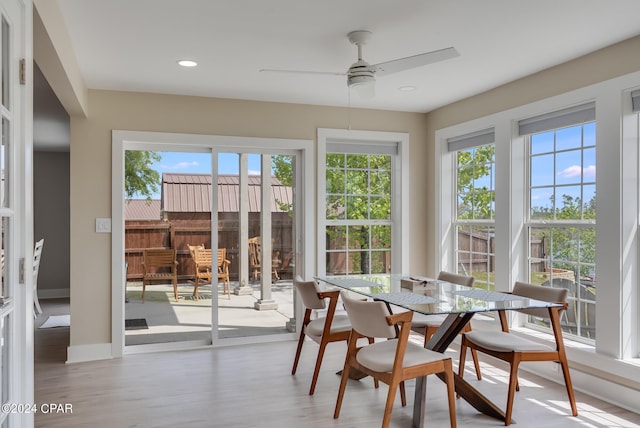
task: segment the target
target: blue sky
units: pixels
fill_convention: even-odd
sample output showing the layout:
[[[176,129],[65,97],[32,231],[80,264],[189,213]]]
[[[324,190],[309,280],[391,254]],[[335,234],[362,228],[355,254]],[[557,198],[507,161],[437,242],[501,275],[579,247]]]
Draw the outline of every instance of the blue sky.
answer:
[[[555,131],[555,148],[553,131],[533,135],[531,145],[531,185],[535,187],[531,192],[531,205],[551,208],[551,202],[550,198],[553,194],[553,185],[558,186],[556,190],[556,199],[559,204],[562,195],[567,195],[576,198],[582,197],[584,203],[591,200],[595,194],[596,167],[595,130],[595,122],[581,126],[573,126]]]
[[[163,159],[152,167],[162,174],[163,172],[186,173],[211,173],[211,155],[207,153],[173,152],[159,152]],[[234,153],[220,153],[218,161],[218,174],[238,174],[238,154]],[[260,174],[260,156],[257,154],[249,154],[249,174]]]

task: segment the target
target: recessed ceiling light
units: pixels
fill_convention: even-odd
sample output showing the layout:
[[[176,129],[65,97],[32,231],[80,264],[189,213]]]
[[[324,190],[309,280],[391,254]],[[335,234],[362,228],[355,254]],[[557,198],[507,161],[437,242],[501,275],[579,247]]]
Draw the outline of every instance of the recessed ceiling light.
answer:
[[[190,60],[179,60],[178,63],[180,66],[187,67],[194,67],[198,65],[196,61]]]
[[[408,86],[402,86],[397,89],[404,92],[409,92],[417,90],[415,86],[406,85]]]

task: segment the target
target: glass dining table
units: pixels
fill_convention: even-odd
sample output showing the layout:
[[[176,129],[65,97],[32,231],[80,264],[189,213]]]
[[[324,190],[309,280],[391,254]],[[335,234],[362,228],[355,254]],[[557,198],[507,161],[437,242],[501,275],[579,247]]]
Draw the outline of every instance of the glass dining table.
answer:
[[[447,315],[440,327],[427,343],[426,347],[437,352],[444,352],[464,327],[476,313],[506,310],[516,310],[534,308],[546,308],[562,306],[558,303],[542,301],[501,292],[465,286],[420,276],[393,274],[380,275],[326,276],[314,277],[319,282],[386,303],[392,313],[400,308],[427,315],[438,314]],[[454,373],[456,393],[480,412],[503,421],[506,413],[461,377]],[[426,378],[416,378],[413,418],[413,427],[424,427],[426,386]]]

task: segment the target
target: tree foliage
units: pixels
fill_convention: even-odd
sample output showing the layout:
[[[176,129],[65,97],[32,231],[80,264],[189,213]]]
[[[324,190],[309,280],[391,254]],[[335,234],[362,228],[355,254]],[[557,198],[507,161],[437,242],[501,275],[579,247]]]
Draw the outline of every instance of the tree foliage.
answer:
[[[274,155],[271,157],[272,167],[274,172],[274,176],[278,179],[283,186],[287,186],[293,188],[293,160],[292,156],[286,155]],[[291,215],[293,211],[293,204],[282,201],[276,199],[276,203],[281,210]]]
[[[153,194],[158,191],[160,184],[160,174],[152,168],[153,164],[161,160],[161,156],[159,153],[150,151],[125,150],[125,195],[126,199],[131,199],[135,196],[140,195],[148,200],[152,198]]]
[[[492,183],[495,152],[494,144],[474,148],[470,150],[459,151],[457,155],[458,168],[457,177],[458,215],[458,219],[490,219],[494,218],[494,212],[495,190],[486,183]]]
[[[578,276],[586,276],[592,274],[592,266],[595,262],[596,231],[594,227],[557,227],[536,228],[535,233],[538,238],[546,240],[549,244],[548,253],[544,255],[548,257],[553,267],[562,269],[573,270]],[[569,195],[562,195],[562,205],[556,207],[554,197],[550,197],[552,208],[546,208],[536,207],[532,208],[538,219],[564,221],[592,220],[596,218],[596,201],[595,194],[590,201],[583,203],[580,197],[575,198]],[[578,262],[580,266],[578,271]]]
[[[327,249],[346,252],[348,269],[357,268],[363,273],[384,272],[384,257],[391,244],[391,227],[387,225],[358,224],[372,220],[389,220],[391,215],[391,157],[386,155],[350,154],[328,153],[326,157],[326,201],[325,212],[327,220],[345,220],[350,222],[350,226],[340,225],[327,226]],[[272,160],[274,175],[284,186],[293,186],[293,164],[291,155],[273,155]],[[281,209],[291,212],[292,206],[276,201]]]

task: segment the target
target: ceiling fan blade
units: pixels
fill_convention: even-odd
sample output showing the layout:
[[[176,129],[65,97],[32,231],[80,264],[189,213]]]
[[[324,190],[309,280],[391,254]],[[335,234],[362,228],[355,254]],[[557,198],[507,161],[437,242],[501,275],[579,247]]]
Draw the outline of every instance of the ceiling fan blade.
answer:
[[[302,74],[325,75],[329,75],[344,76],[347,74],[343,72],[327,72],[319,71],[299,70],[277,69],[261,69],[258,71],[263,72],[283,73],[292,74]]]
[[[452,47],[429,52],[373,65],[376,71],[376,75],[382,75],[394,73],[434,63],[457,57],[460,55],[456,49]]]

